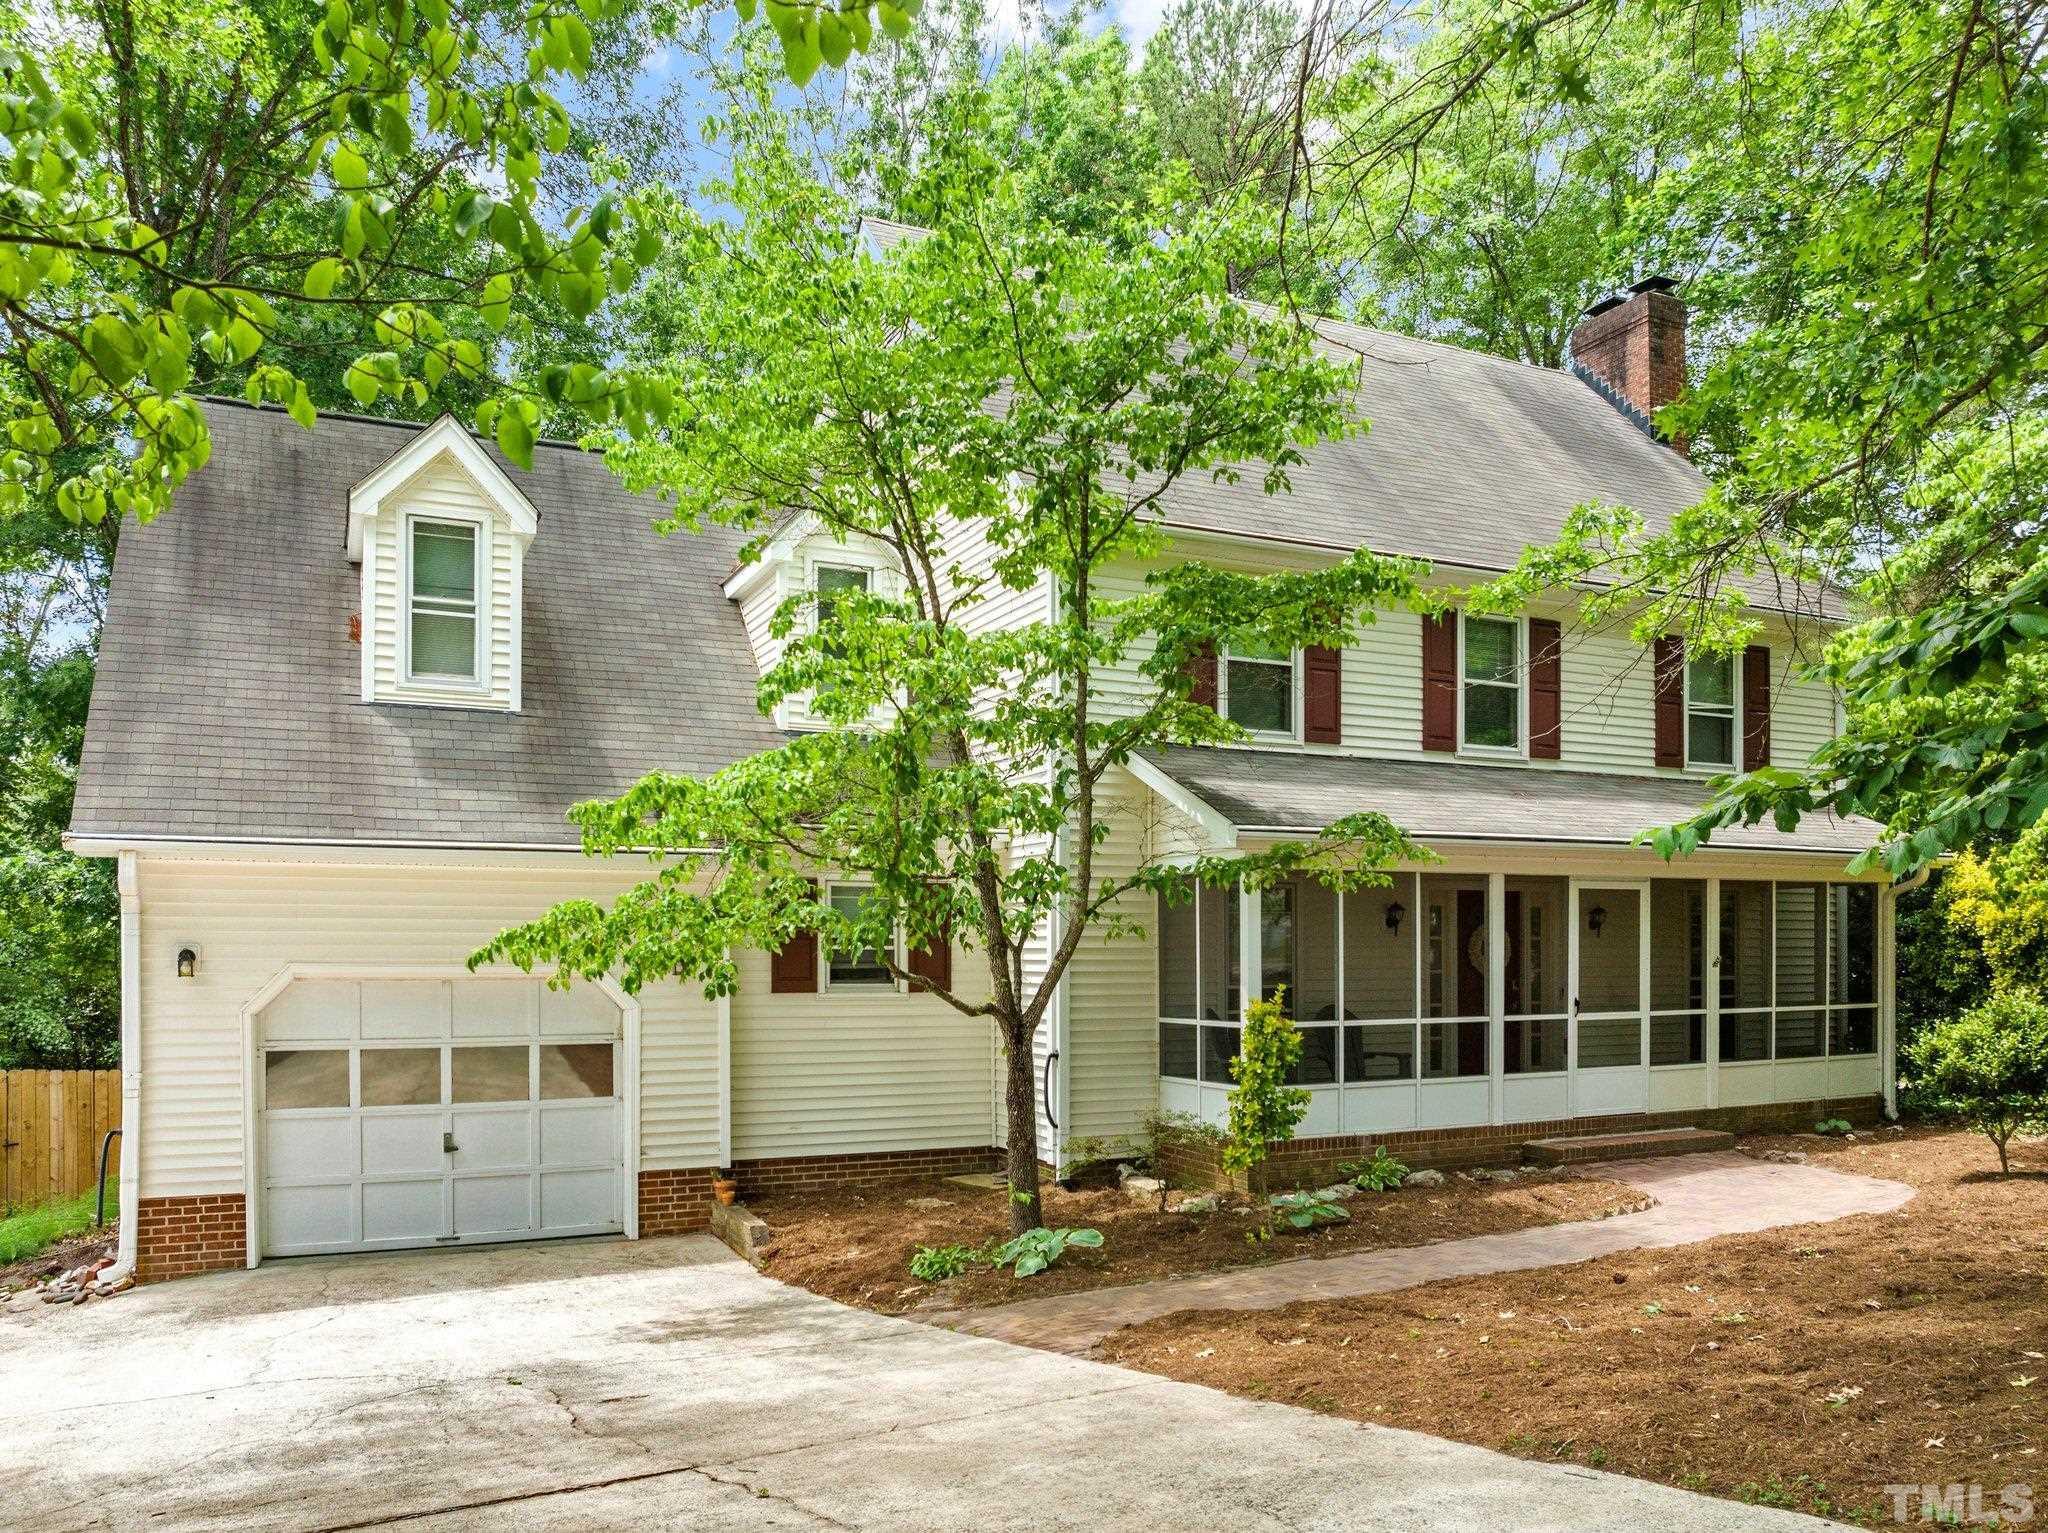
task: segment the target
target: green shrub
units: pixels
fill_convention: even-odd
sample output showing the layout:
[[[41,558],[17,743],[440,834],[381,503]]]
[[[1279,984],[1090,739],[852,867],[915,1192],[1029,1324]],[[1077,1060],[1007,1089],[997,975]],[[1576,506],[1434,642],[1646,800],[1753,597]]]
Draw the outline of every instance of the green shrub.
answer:
[[[1222,1148],[1222,1164],[1228,1172],[1245,1174],[1247,1189],[1255,1206],[1264,1206],[1264,1168],[1272,1143],[1289,1141],[1311,1102],[1309,1091],[1287,1085],[1288,1076],[1301,1057],[1304,1043],[1292,1020],[1285,1014],[1282,991],[1249,1005],[1242,1028],[1239,1055],[1230,1063],[1234,1083],[1228,1101],[1226,1140]]]
[[[954,1243],[937,1246],[920,1246],[910,1259],[909,1268],[911,1275],[925,1281],[941,1281],[961,1274],[981,1259],[975,1249],[961,1244]]]
[[[992,1258],[993,1266],[1012,1265],[1014,1276],[1022,1278],[1037,1274],[1059,1261],[1069,1247],[1101,1248],[1104,1238],[1094,1229],[1050,1229],[1039,1227],[1025,1231],[997,1249]]]
[[[2010,989],[1957,1017],[1937,1024],[1913,1040],[1905,1051],[1911,1077],[1901,1082],[1908,1100],[1919,1111],[1970,1125],[1989,1137],[1997,1149],[2001,1172],[2009,1174],[2008,1144],[2014,1133],[2048,1126],[2048,1004],[2032,991]]]
[[[1400,1188],[1409,1173],[1409,1167],[1388,1152],[1385,1145],[1377,1146],[1371,1160],[1345,1163],[1339,1168],[1361,1191],[1384,1192]]]
[[[1291,1226],[1299,1230],[1306,1230],[1319,1223],[1349,1219],[1349,1211],[1340,1204],[1326,1198],[1318,1191],[1305,1190],[1272,1196],[1270,1206],[1281,1214]]]
[[[1844,1136],[1852,1132],[1852,1124],[1839,1117],[1829,1117],[1816,1123],[1815,1132],[1821,1135],[1835,1137]]]

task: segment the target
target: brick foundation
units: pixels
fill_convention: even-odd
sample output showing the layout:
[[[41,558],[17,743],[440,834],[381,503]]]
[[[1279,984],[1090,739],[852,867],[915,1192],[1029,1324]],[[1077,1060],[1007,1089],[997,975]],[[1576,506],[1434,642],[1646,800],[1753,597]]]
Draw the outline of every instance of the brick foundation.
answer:
[[[638,1176],[638,1208],[639,1232],[643,1237],[694,1232],[708,1228],[713,1199],[711,1185],[715,1172],[711,1167],[674,1170],[642,1170]]]
[[[1675,1112],[1616,1115],[1366,1135],[1331,1136],[1299,1139],[1275,1147],[1267,1163],[1269,1186],[1291,1186],[1334,1180],[1340,1162],[1365,1158],[1379,1145],[1412,1167],[1455,1168],[1519,1161],[1521,1144],[1536,1139],[1578,1134],[1617,1134],[1677,1127],[1717,1129],[1737,1134],[1810,1131],[1818,1120],[1840,1116],[1860,1126],[1881,1120],[1882,1099],[1875,1096],[1843,1101],[1815,1101]],[[1168,1157],[1168,1174],[1182,1185],[1223,1187],[1227,1180],[1214,1153],[1184,1149]]]
[[[1001,1169],[1005,1152],[995,1147],[965,1147],[748,1160],[736,1162],[734,1169],[742,1197],[813,1190],[825,1186],[876,1182],[911,1176],[985,1173]]]
[[[193,1196],[144,1199],[138,1203],[137,1281],[150,1282],[245,1266],[247,1253],[245,1198],[240,1192]]]

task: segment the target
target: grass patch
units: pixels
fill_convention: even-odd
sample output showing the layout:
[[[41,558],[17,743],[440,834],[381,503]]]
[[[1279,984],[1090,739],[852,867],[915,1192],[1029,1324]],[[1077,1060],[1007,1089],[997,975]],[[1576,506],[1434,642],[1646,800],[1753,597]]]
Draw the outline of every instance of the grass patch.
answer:
[[[32,1257],[57,1242],[91,1229],[96,1195],[89,1193],[76,1198],[50,1203],[21,1211],[0,1221],[0,1265]],[[117,1213],[110,1195],[106,1215],[108,1229],[114,1227]]]

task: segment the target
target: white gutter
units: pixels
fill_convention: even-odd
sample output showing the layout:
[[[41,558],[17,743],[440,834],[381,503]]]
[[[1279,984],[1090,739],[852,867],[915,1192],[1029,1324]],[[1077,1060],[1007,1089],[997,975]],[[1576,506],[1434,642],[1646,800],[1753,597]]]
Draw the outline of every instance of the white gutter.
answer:
[[[117,1253],[114,1265],[101,1273],[96,1284],[107,1289],[135,1274],[139,1223],[139,1151],[141,1089],[141,901],[135,852],[123,850],[117,860],[117,885],[120,901],[120,1014],[121,1102]]]

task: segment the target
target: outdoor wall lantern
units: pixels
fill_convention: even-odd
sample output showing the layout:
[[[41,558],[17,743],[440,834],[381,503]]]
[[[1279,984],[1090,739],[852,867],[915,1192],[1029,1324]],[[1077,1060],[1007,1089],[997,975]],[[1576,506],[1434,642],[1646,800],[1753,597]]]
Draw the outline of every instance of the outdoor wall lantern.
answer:
[[[1405,906],[1396,900],[1388,906],[1385,915],[1385,925],[1389,931],[1398,932],[1400,924],[1405,914]]]
[[[1604,926],[1607,914],[1603,906],[1595,904],[1588,913],[1588,926],[1592,933],[1597,937]]]
[[[177,976],[182,979],[189,979],[195,977],[197,957],[195,950],[186,946],[177,953]]]

